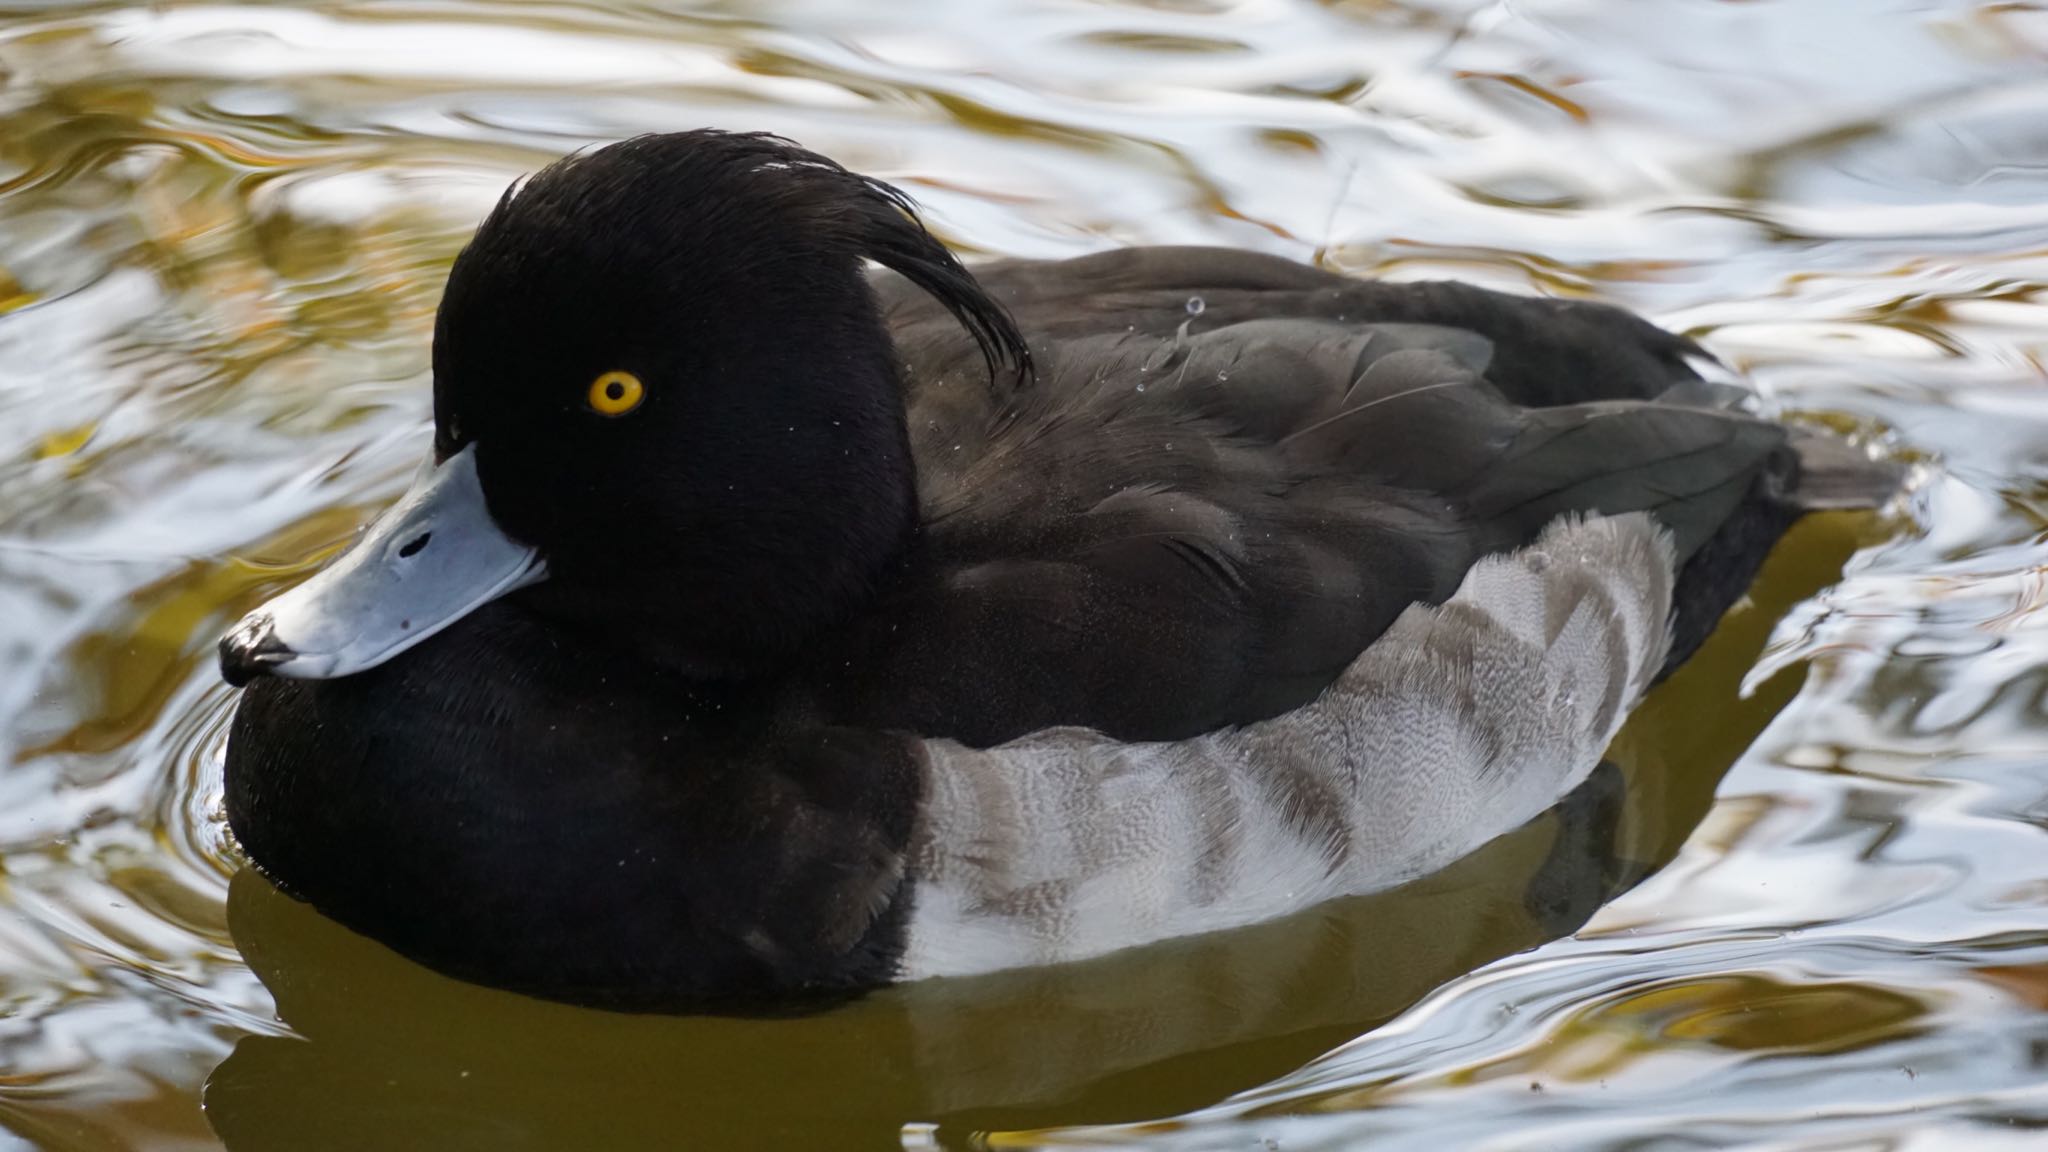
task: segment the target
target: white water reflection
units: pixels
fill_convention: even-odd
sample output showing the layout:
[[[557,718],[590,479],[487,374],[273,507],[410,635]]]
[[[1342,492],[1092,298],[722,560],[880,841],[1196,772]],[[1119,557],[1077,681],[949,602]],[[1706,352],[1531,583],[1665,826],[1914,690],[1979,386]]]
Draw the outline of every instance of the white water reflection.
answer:
[[[1453,275],[1502,288],[1611,298],[1697,334],[1782,410],[1816,410],[1926,457],[1910,533],[1862,553],[1842,580],[1789,612],[1749,681],[1811,661],[1805,688],[1743,755],[1677,860],[1569,939],[1487,966],[1301,1070],[1212,1058],[1172,1099],[1229,1100],[1164,1128],[1098,1129],[1056,1137],[1174,1148],[1611,1146],[2019,1146],[2048,1115],[2040,1053],[2048,1050],[2048,719],[2043,716],[2048,554],[2048,16],[2033,6],[1960,0],[1379,2],[1050,0],[549,5],[412,1],[280,4],[0,4],[0,947],[0,1127],[49,1149],[212,1147],[199,1089],[240,1036],[286,1033],[227,930],[217,757],[228,700],[208,668],[212,636],[240,607],[336,545],[399,487],[425,442],[427,337],[445,263],[508,181],[565,151],[628,134],[704,125],[776,130],[910,189],[944,237],[969,253],[1057,257],[1134,242],[1230,243],[1399,279]],[[913,1124],[995,1106],[966,1075],[874,1120]],[[258,1091],[224,1108],[299,1107],[320,1077],[252,1060]],[[1155,1089],[1131,1079],[1049,1112],[1049,1124],[1087,1118]],[[1029,1024],[991,1011],[983,1047],[1070,1053],[1086,1045],[1024,1042]],[[429,1132],[428,1105],[459,1115],[463,1097],[430,1096],[383,1133]],[[1732,715],[1733,689],[1670,706]],[[964,1025],[945,1053],[975,1053],[983,1033]]]

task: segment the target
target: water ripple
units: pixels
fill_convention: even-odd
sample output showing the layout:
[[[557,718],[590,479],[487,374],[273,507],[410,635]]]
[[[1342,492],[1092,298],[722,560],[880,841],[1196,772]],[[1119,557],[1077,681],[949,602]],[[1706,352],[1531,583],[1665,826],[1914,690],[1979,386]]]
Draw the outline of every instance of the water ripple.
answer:
[[[2048,22],[2036,5],[1997,3],[1452,3],[1435,0],[1060,0],[636,3],[0,3],[0,956],[0,1130],[42,1149],[666,1146],[685,1130],[719,1146],[1530,1147],[2020,1147],[2048,1121],[2048,717],[2048,152]],[[1884,519],[1803,527],[1703,657],[1650,701],[1613,751],[1630,784],[1619,818],[1567,811],[1410,893],[1078,969],[899,991],[818,1021],[639,1021],[528,1005],[424,975],[242,877],[220,813],[220,754],[232,698],[210,673],[211,638],[235,615],[339,546],[399,487],[426,440],[427,339],[444,269],[508,180],[568,150],[621,135],[701,125],[778,130],[911,189],[942,236],[970,254],[1060,256],[1133,242],[1231,243],[1397,280],[1451,275],[1510,290],[1621,301],[1701,339],[1778,412],[1819,420],[1919,464],[1911,496]]]

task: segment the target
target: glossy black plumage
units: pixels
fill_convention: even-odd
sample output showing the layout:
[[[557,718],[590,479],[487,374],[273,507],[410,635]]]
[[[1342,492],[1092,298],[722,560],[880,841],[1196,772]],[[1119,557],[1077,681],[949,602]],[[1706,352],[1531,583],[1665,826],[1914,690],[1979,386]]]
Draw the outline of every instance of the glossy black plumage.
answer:
[[[1390,285],[1353,281],[1266,256],[1208,249],[1138,249],[1059,263],[1000,262],[979,270],[983,284],[1015,314],[1037,353],[1035,382],[985,381],[973,343],[924,295],[885,280],[881,292],[902,358],[923,525],[906,577],[855,627],[846,656],[820,677],[834,717],[989,743],[1055,724],[1086,724],[1128,739],[1169,739],[1270,716],[1308,701],[1409,603],[1443,599],[1478,556],[1523,544],[1564,512],[1655,511],[1690,560],[1752,494],[1760,505],[1783,506],[1797,466],[1783,427],[1726,410],[1630,399],[1698,385],[1685,342],[1611,307],[1509,297],[1457,284]],[[1682,586],[1681,633],[1696,643],[1743,587],[1788,517],[1744,545],[1705,582]]]
[[[1391,285],[1349,280],[1269,256],[1212,250],[1139,248],[1061,263],[999,262],[965,273],[878,184],[774,139],[690,133],[632,141],[551,167],[501,203],[453,270],[435,338],[437,452],[474,447],[492,518],[547,554],[551,580],[485,606],[391,663],[339,681],[256,681],[238,711],[227,760],[227,809],[241,844],[271,876],[342,921],[454,974],[554,997],[638,1008],[722,1005],[853,990],[890,979],[913,884],[907,862],[919,821],[923,737],[988,744],[1053,725],[1089,725],[1127,740],[1168,740],[1281,714],[1311,699],[1410,603],[1441,601],[1478,557],[1525,544],[1557,515],[1648,510],[1670,529],[1684,565],[1675,624],[1683,652],[1705,635],[1800,507],[1801,453],[1782,427],[1721,408],[1685,362],[1691,343],[1606,306],[1514,298],[1457,284]],[[589,380],[614,369],[648,380],[645,409],[612,421],[580,406]],[[1877,497],[1888,481],[1847,461],[1834,491]]]

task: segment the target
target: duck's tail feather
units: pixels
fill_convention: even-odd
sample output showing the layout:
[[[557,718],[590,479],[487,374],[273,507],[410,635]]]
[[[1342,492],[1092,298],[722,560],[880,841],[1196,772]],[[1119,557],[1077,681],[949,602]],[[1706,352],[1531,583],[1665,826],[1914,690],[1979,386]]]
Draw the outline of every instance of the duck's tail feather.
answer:
[[[1801,515],[1813,511],[1881,508],[1900,488],[1905,470],[1897,462],[1873,458],[1853,443],[1824,428],[1791,425],[1777,465],[1761,470],[1749,495],[1682,564],[1674,597],[1671,648],[1659,680],[1690,658],[1711,634],[1724,612],[1748,590],[1775,544]]]
[[[1857,446],[1830,431],[1815,427],[1791,426],[1789,439],[1798,461],[1796,480],[1783,499],[1799,512],[1832,510],[1880,508],[1900,490],[1905,470],[1899,462],[1873,458]]]

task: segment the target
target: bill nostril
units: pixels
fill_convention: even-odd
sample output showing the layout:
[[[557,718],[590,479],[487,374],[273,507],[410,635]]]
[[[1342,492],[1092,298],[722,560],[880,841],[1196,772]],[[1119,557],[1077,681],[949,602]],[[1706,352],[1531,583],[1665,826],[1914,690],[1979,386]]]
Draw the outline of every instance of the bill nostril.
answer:
[[[424,532],[401,546],[397,553],[400,558],[410,558],[426,547],[432,538],[432,532]]]

